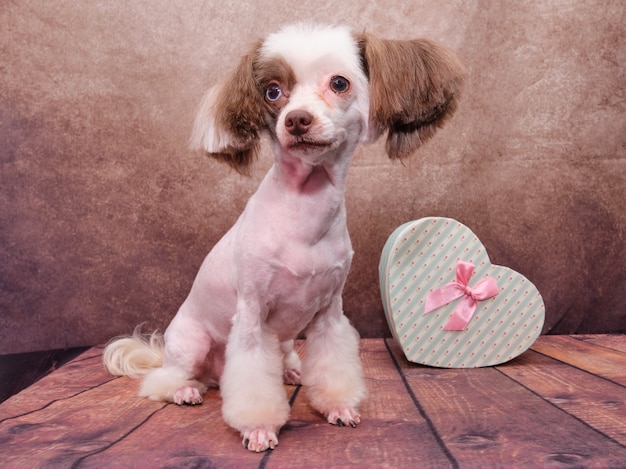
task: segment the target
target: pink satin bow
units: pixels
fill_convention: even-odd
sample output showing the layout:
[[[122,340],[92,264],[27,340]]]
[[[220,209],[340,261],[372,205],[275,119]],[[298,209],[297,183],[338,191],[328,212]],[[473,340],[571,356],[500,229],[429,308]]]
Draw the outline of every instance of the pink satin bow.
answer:
[[[474,265],[468,262],[458,261],[456,271],[456,281],[438,288],[429,292],[425,303],[424,314],[429,313],[438,308],[443,306],[460,297],[464,297],[457,306],[445,326],[443,330],[452,331],[463,331],[473,316],[477,307],[478,302],[491,298],[499,293],[499,289],[493,277],[487,277],[476,284],[474,288],[470,288],[468,284],[474,270]]]

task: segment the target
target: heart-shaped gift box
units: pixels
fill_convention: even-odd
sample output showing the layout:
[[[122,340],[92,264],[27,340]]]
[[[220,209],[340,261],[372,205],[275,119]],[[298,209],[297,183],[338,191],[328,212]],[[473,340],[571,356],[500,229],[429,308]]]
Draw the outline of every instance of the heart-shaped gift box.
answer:
[[[385,244],[379,266],[381,295],[388,324],[408,360],[415,363],[444,368],[466,368],[492,366],[511,360],[529,348],[540,334],[544,321],[545,309],[542,297],[534,285],[524,276],[509,268],[492,264],[485,248],[478,238],[468,227],[453,219],[437,217],[429,217],[403,224],[394,231]]]

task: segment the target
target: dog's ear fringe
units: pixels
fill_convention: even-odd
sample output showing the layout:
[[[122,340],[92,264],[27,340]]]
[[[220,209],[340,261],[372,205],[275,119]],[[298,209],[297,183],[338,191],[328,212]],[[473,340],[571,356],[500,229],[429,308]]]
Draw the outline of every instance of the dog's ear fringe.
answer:
[[[411,155],[417,148],[432,137],[449,119],[457,109],[458,102],[467,73],[465,68],[455,53],[445,47],[427,39],[405,41],[381,39],[371,34],[363,33],[357,36],[357,41],[361,51],[363,64],[370,83],[370,123],[374,135],[387,132],[386,149],[388,156],[392,159],[401,159]]]
[[[190,149],[195,150],[202,150],[206,155],[226,163],[241,174],[249,175],[250,167],[258,154],[260,138],[265,126],[265,106],[255,80],[253,70],[261,45],[259,40],[249,52],[242,57],[238,65],[224,81],[209,92],[199,110],[190,141]],[[205,144],[208,134],[212,135],[210,148]]]
[[[229,166],[240,174],[246,176],[250,176],[250,171],[251,165],[258,155],[259,143],[257,142],[251,147],[246,149],[228,148],[223,152],[218,153],[212,152],[205,152],[206,156],[216,159],[229,165]]]

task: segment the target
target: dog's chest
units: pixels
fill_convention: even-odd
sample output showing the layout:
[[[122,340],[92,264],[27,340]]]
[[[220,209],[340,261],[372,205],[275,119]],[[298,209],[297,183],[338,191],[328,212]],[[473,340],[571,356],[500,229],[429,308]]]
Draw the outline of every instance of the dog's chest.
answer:
[[[325,310],[341,292],[350,266],[353,253],[347,229],[343,193],[326,180],[318,183],[313,191],[287,191],[277,185],[271,171],[255,195],[251,199],[240,221],[236,251],[241,292],[252,302],[256,301],[269,324],[283,337],[293,336],[302,330],[318,312]],[[318,172],[317,177],[323,177],[326,173]]]
[[[323,312],[330,306],[335,298],[340,295],[348,273],[352,256],[352,248],[346,247],[342,256],[332,256],[332,261],[327,253],[312,251],[302,257],[303,261],[286,264],[276,261],[270,267],[272,274],[268,277],[267,292],[268,324],[286,338],[294,336],[306,326],[318,312]]]

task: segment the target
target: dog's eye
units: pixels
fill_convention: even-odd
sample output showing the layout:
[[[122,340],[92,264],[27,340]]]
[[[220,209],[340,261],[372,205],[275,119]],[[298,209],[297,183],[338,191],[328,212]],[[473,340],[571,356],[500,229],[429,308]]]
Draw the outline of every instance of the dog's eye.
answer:
[[[330,89],[334,92],[338,94],[344,93],[348,90],[350,85],[349,81],[345,78],[341,76],[333,76],[330,81]]]
[[[265,95],[267,100],[270,102],[276,102],[282,95],[282,91],[279,85],[275,83],[272,83],[267,87]]]

